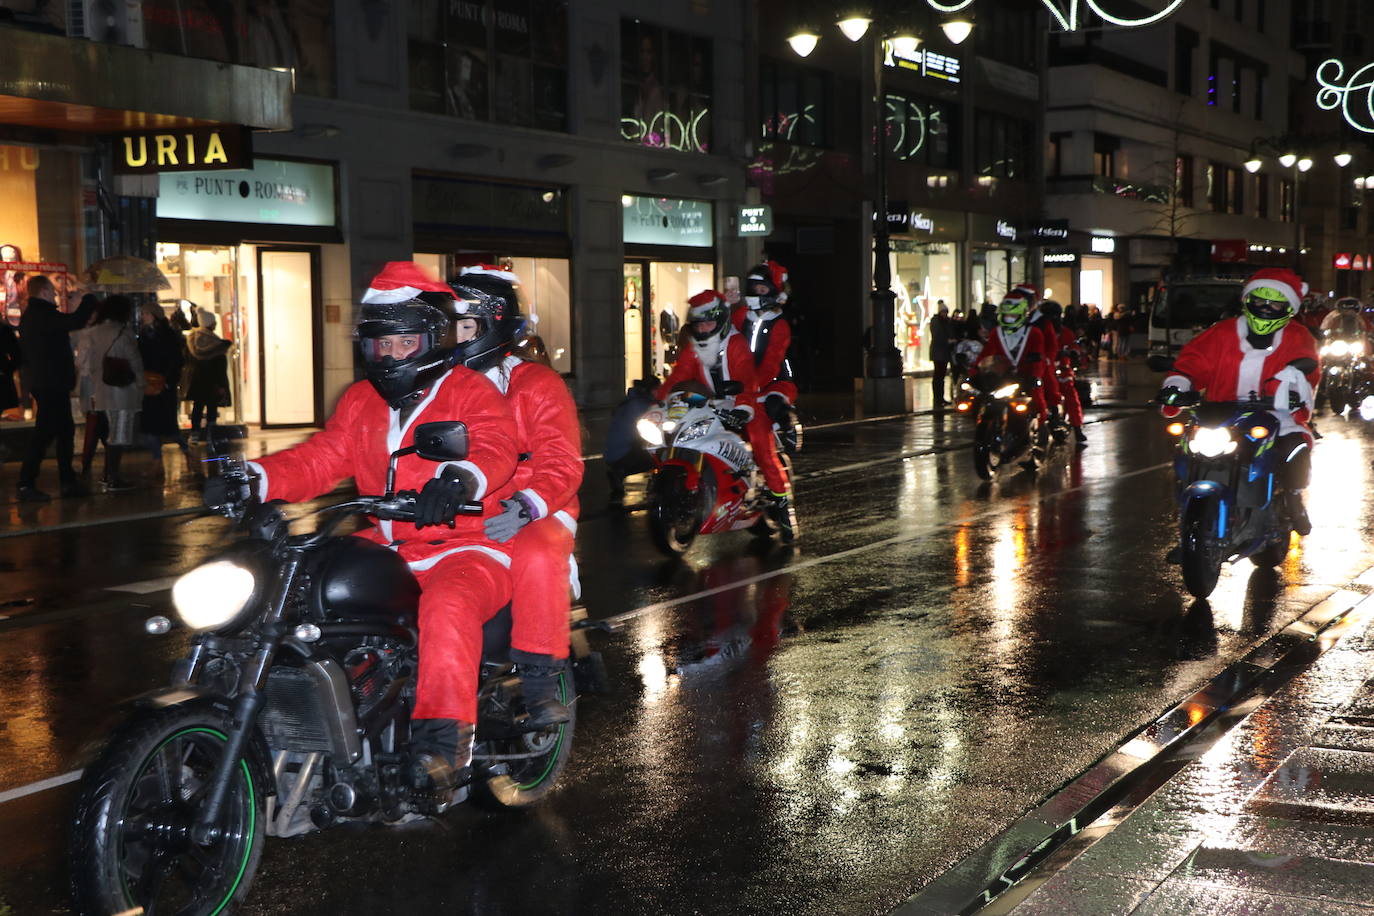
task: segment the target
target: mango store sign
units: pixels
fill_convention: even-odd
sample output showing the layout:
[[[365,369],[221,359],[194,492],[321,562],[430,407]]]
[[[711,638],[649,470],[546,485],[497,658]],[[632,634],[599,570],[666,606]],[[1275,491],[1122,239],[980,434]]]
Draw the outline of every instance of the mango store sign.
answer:
[[[627,244],[667,245],[691,247],[712,247],[714,243],[712,204],[706,201],[622,195],[623,219],[623,241]]]
[[[157,218],[302,226],[330,227],[336,224],[334,165],[277,160],[258,159],[250,170],[162,173],[159,177]]]

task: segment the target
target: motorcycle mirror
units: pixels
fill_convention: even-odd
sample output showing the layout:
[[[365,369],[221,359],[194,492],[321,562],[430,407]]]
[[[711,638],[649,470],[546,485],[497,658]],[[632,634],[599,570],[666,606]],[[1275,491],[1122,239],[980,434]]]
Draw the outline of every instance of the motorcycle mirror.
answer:
[[[421,424],[416,427],[414,438],[414,449],[424,459],[437,462],[458,461],[465,459],[468,453],[468,431],[465,423],[458,421],[440,421]]]

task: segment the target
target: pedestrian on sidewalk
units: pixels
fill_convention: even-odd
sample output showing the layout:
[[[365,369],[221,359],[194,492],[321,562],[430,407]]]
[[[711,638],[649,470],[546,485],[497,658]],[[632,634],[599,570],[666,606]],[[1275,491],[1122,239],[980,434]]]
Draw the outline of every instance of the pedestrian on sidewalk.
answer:
[[[0,415],[17,408],[20,402],[17,388],[14,381],[14,374],[20,366],[20,346],[17,334],[12,326],[0,315]],[[18,419],[18,417],[5,417],[5,419]]]
[[[158,483],[167,478],[163,458],[163,445],[168,440],[176,443],[184,459],[186,476],[196,476],[199,470],[190,453],[186,437],[179,424],[178,413],[178,392],[185,361],[185,345],[180,333],[171,326],[160,305],[146,300],[140,307],[140,327],[138,345],[144,368],[144,388],[140,427],[143,440],[153,459],[151,478]]]
[[[103,481],[108,491],[128,490],[133,486],[120,474],[124,452],[135,445],[137,417],[143,403],[144,371],[137,341],[130,325],[134,307],[131,298],[121,295],[111,295],[101,304],[96,323],[87,331],[82,351],[86,370],[92,379],[92,402],[95,409],[104,415],[109,427]]]
[[[85,480],[89,479],[96,449],[99,444],[108,447],[108,424],[104,414],[95,409],[93,402],[93,382],[87,368],[90,361],[87,356],[90,325],[70,335],[74,347],[78,380],[76,388],[79,407],[84,416],[83,439],[80,455],[80,475]]]
[[[187,338],[190,377],[187,385],[186,400],[192,401],[191,422],[193,438],[202,436],[201,419],[205,418],[205,431],[215,425],[219,408],[230,406],[227,354],[233,344],[214,333],[216,318],[209,310],[201,308],[196,311],[197,325]]]
[[[77,309],[69,315],[58,310],[55,286],[47,276],[35,275],[26,284],[27,304],[20,322],[21,375],[36,404],[35,422],[18,481],[18,496],[21,501],[46,501],[52,498],[36,487],[40,465],[49,447],[54,443],[62,496],[83,496],[88,492],[78,481],[72,463],[74,427],[70,397],[77,378],[69,333],[83,327],[96,308],[95,296],[86,295]]]
[[[942,408],[949,403],[945,396],[945,386],[951,354],[953,328],[947,307],[941,299],[936,313],[929,321],[929,355],[933,365],[932,387],[935,407]]]

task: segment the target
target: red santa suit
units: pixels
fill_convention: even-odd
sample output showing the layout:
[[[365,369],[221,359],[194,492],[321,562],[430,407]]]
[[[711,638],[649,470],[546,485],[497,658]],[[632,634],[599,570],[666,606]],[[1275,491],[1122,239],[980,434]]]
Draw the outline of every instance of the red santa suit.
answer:
[[[717,381],[738,381],[744,388],[734,399],[734,406],[751,414],[746,430],[755,460],[771,490],[776,493],[788,493],[788,482],[774,445],[770,422],[762,411],[755,409],[758,398],[757,378],[753,355],[742,335],[732,328],[719,346],[717,362],[714,366],[704,365],[694,338],[691,345],[684,348],[668,377],[657,390],[655,397],[662,401],[676,385],[688,381],[697,381],[713,392],[718,390]]]
[[[576,568],[572,555],[579,508],[577,495],[584,469],[581,454],[581,438],[576,406],[561,376],[551,368],[511,356],[485,374],[504,394],[514,416],[520,459],[513,478],[513,489],[531,511],[533,521],[525,525],[510,542],[512,565],[512,649],[562,659],[568,657],[570,589],[577,590]]]
[[[1188,343],[1175,359],[1173,373],[1164,380],[1164,387],[1174,386],[1183,391],[1200,390],[1208,401],[1243,401],[1255,396],[1287,406],[1290,393],[1296,393],[1303,405],[1292,412],[1281,406],[1274,411],[1280,422],[1280,434],[1301,432],[1311,444],[1312,436],[1308,424],[1313,406],[1314,390],[1320,379],[1320,366],[1305,374],[1288,365],[1294,360],[1309,359],[1316,365],[1319,359],[1317,345],[1310,331],[1301,324],[1291,321],[1274,334],[1267,349],[1255,349],[1248,339],[1249,327],[1244,317],[1220,321]]]
[[[1083,423],[1083,412],[1075,381],[1075,372],[1073,362],[1073,354],[1077,352],[1077,337],[1068,327],[1061,325],[1056,327],[1053,322],[1046,322],[1043,329],[1048,337],[1056,341],[1055,354],[1055,362],[1059,392],[1067,421],[1072,427],[1081,427]]]
[[[310,500],[331,491],[343,479],[353,476],[360,494],[383,494],[390,453],[413,443],[413,429],[423,422],[461,420],[469,426],[469,456],[460,462],[436,463],[412,454],[398,459],[396,490],[418,490],[452,464],[469,472],[478,485],[468,499],[485,501],[485,516],[500,513],[500,498],[510,497],[517,456],[515,424],[503,397],[479,374],[457,366],[436,381],[403,422],[366,381],[356,382],[346,390],[324,429],[296,447],[250,462],[259,475],[258,494],[261,499]],[[458,516],[453,529],[443,526],[416,529],[412,523],[378,520],[357,535],[396,550],[416,575],[422,590],[419,608],[420,658],[414,719],[442,718],[474,723],[483,624],[511,598],[509,551],[484,536],[482,517]]]
[[[1008,332],[1000,326],[994,329],[970,366],[975,367],[985,358],[1000,357],[1012,365],[1016,373],[1029,379],[1038,379],[1042,385],[1032,391],[1032,398],[1041,421],[1048,420],[1048,405],[1059,403],[1060,393],[1056,377],[1054,355],[1058,349],[1041,327],[1028,325],[1016,332]]]
[[[760,392],[760,405],[769,397],[783,397],[790,406],[796,402],[797,390],[787,358],[791,340],[790,324],[778,309],[752,310],[742,305],[732,311],[731,320],[733,325],[744,337],[755,360],[755,374]]]

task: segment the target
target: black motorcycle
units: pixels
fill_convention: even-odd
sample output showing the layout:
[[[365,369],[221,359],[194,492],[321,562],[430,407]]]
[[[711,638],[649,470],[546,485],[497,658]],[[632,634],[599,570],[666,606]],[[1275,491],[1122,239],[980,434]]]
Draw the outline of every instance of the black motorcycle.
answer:
[[[1025,456],[1030,466],[1043,456],[1049,442],[1034,406],[1033,388],[1038,382],[1024,379],[1010,371],[1010,366],[999,360],[985,360],[980,363],[968,380],[961,383],[955,407],[957,412],[975,417],[975,436],[973,456],[976,473],[984,480],[991,480],[1001,466]]]
[[[411,452],[431,461],[461,460],[467,453],[467,431],[461,422],[418,425],[412,446],[392,454],[385,496],[362,496],[319,510],[326,519],[314,533],[294,535],[276,504],[234,503],[221,511],[247,528],[247,536],[179,579],[172,593],[178,618],[195,632],[188,654],[174,667],[172,686],[142,698],[84,774],[70,843],[71,886],[78,913],[134,912],[213,916],[246,897],[267,835],[287,836],[354,820],[390,823],[441,812],[468,797],[506,809],[532,805],[553,790],[570,756],[575,721],[540,730],[528,727],[519,676],[508,660],[511,618],[508,606],[485,626],[471,782],[440,794],[413,783],[409,741],[418,659],[418,582],[397,553],[361,538],[333,534],[340,521],[354,515],[406,521],[414,519],[415,492],[393,493],[396,460]],[[601,680],[600,657],[586,647],[586,613],[577,608],[561,699],[568,703]],[[146,628],[156,635],[172,628],[167,617],[152,617]],[[246,483],[244,467],[227,461],[224,473]],[[480,514],[481,504],[469,503],[463,513]]]
[[[1364,400],[1374,394],[1374,386],[1365,341],[1360,337],[1342,337],[1334,330],[1329,330],[1324,333],[1320,349],[1322,376],[1318,397],[1324,398],[1333,414],[1342,414],[1347,406],[1358,408],[1364,407]]]

